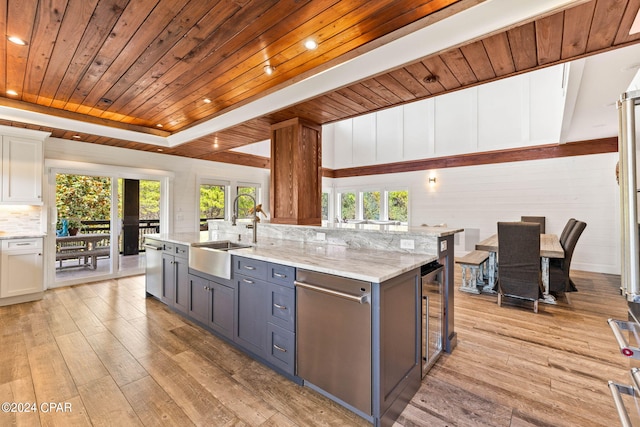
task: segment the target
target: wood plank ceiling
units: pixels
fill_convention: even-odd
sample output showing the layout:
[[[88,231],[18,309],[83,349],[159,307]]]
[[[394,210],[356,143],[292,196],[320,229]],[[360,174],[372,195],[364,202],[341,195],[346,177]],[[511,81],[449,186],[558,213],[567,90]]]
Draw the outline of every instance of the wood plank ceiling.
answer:
[[[26,47],[0,41],[0,53],[7,67],[0,67],[0,93],[15,89],[17,96],[0,97],[0,105],[9,106],[161,135],[179,131],[256,98],[344,56],[367,44],[432,14],[443,17],[475,4],[479,0],[384,0],[368,1],[236,0],[176,2],[172,0],[52,0],[45,5],[37,0],[6,0],[0,3],[0,16],[6,17],[0,24],[7,36],[16,35],[28,41]],[[323,124],[464,88],[640,42],[640,34],[629,35],[629,29],[640,8],[640,0],[592,0],[445,51],[273,113],[162,151],[166,154],[266,167],[268,161],[226,150],[269,138],[270,125],[296,116]],[[54,137],[70,139],[78,135],[82,141],[156,152],[157,146],[2,120],[0,124],[50,131]],[[317,51],[306,51],[302,42],[311,36],[321,41]],[[271,76],[264,73],[265,64],[277,67]]]

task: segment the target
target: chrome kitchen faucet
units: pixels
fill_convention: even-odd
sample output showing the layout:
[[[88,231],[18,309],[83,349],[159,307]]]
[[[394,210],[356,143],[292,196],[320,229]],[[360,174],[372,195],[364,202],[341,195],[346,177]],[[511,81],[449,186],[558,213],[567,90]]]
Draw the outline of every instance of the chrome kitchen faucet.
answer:
[[[253,232],[253,238],[252,242],[257,244],[257,223],[258,219],[257,215],[256,206],[257,206],[255,198],[249,194],[242,193],[237,195],[234,200],[233,205],[234,205],[234,209],[232,217],[232,226],[236,226],[236,221],[238,218],[238,199],[242,196],[250,197],[253,202],[252,216],[252,225],[247,225],[246,228],[252,228]]]

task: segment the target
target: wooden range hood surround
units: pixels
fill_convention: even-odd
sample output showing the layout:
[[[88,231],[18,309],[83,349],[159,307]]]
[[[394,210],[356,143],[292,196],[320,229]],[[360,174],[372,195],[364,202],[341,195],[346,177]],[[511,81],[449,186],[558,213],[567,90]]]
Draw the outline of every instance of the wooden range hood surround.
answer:
[[[270,187],[271,222],[278,224],[309,225],[321,225],[322,173],[321,136],[321,125],[299,118],[295,118],[271,125],[271,157],[270,168],[271,172]]]

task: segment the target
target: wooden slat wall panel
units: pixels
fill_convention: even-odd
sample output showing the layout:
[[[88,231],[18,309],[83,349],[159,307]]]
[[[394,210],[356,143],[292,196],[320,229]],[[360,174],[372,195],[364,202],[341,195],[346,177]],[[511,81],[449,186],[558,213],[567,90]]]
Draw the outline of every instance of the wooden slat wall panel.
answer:
[[[611,46],[613,43],[625,9],[628,0],[597,0],[592,24],[591,31],[587,45],[587,51],[591,52]]]
[[[465,85],[469,85],[478,82],[478,80],[469,64],[460,49],[454,49],[440,55],[440,56],[447,67],[453,73],[460,84]]]
[[[390,92],[394,95],[398,97],[403,101],[408,102],[416,99],[416,95],[406,88],[392,76],[389,74],[382,74],[384,75],[377,76],[374,80],[384,88]]]
[[[11,0],[8,5],[6,34],[19,37],[23,40],[30,41],[37,10],[37,0]],[[23,92],[24,77],[27,66],[29,51],[29,45],[25,46],[20,46],[10,42],[6,44],[7,56],[13,59],[6,62],[6,90],[14,90],[19,93]]]
[[[411,75],[416,79],[418,83],[425,87],[425,88],[431,95],[442,92],[445,90],[441,83],[437,81],[428,84],[425,80],[426,78],[434,76],[431,70],[429,70],[423,62],[416,62],[418,63],[411,64],[404,67],[410,75]]]
[[[483,44],[491,62],[493,70],[497,76],[504,76],[513,73],[515,70],[514,62],[511,53],[507,36],[505,33],[499,33],[483,40]]]
[[[89,113],[103,98],[113,100],[112,95],[106,92],[145,50],[151,44],[154,32],[150,31],[151,25],[164,28],[178,11],[175,6],[172,14],[168,0],[165,0],[159,4],[157,0],[141,2],[130,2],[125,9],[109,36],[99,50],[80,81],[76,90],[69,100],[67,109],[85,114]],[[148,19],[150,13],[157,7],[162,13],[162,19]],[[100,108],[105,109],[111,105],[106,102],[101,102]],[[128,55],[118,55],[122,50],[127,50]],[[154,13],[151,17],[158,17],[160,13]],[[105,80],[105,73],[109,74]]]
[[[589,33],[595,7],[595,2],[591,1],[565,11],[564,15],[564,19],[562,51],[561,58],[569,58],[580,55],[585,54],[588,38],[584,36]]]
[[[640,10],[640,0],[630,0],[627,5],[626,9],[617,33],[614,43],[615,45],[629,42],[640,38],[640,32],[629,36],[629,32],[635,18]]]
[[[67,108],[67,102],[72,96],[78,84],[103,44],[111,32],[114,26],[128,4],[128,0],[100,0],[91,17],[88,26],[88,30],[84,32],[79,44],[80,48],[76,50],[66,70],[62,76],[58,76],[60,82],[51,105],[56,108],[63,109]]]
[[[231,20],[227,22],[215,36],[215,40],[223,43],[222,48],[203,53],[202,62],[195,61],[180,73],[180,78],[163,87],[154,97],[166,101],[142,104],[134,113],[156,123],[165,121],[166,117],[183,109],[194,99],[209,97],[216,100],[215,108],[219,110],[225,108],[224,100],[219,96],[220,88],[233,82],[232,86],[240,85],[239,90],[246,90],[243,84],[256,85],[255,79],[266,79],[262,69],[264,57],[262,52],[251,55],[263,45],[263,38],[267,40],[272,36],[265,32],[275,20],[284,18],[297,7],[292,4],[285,8],[286,2],[276,4],[273,8],[271,0],[267,2],[257,2],[255,6],[244,8]],[[255,21],[255,17],[265,12],[269,18],[264,21]],[[226,71],[233,71],[233,75],[237,75],[236,79],[230,79]],[[248,27],[253,19],[254,23],[252,27]],[[193,70],[193,65],[197,65],[197,70]],[[182,75],[190,70],[190,74]],[[144,99],[149,97],[143,93]],[[239,33],[242,28],[245,32]],[[247,40],[250,35],[252,40]],[[211,92],[215,87],[215,93]],[[186,98],[183,94],[189,94]]]
[[[561,58],[562,46],[562,40],[564,17],[562,13],[559,13],[537,20],[535,26],[536,32],[538,64],[542,65],[555,62]]]
[[[470,68],[473,70],[474,74],[479,81],[489,80],[495,78],[496,76],[486,51],[482,42],[478,41],[464,46],[460,48],[465,58],[469,63]]]
[[[456,89],[460,87],[460,83],[445,63],[439,56],[427,58],[422,60],[422,62],[429,71],[435,76],[437,76],[438,81],[446,90]],[[438,93],[434,92],[432,89],[432,93]]]
[[[431,94],[427,88],[418,80],[405,68],[400,68],[402,69],[394,70],[388,74],[392,77],[405,87],[409,92],[413,94],[414,98],[420,98],[428,96]]]
[[[37,103],[44,106],[51,106],[53,102],[61,77],[66,73],[68,65],[72,59],[75,53],[75,48],[80,42],[92,15],[97,5],[98,0],[69,0],[65,12],[64,20],[62,22],[57,36],[59,40],[65,40],[65,43],[56,43],[54,46],[37,98]]]
[[[511,51],[513,56],[513,60],[516,71],[530,69],[538,65],[538,58],[536,48],[536,28],[534,23],[529,23],[510,30],[507,33]],[[535,52],[537,54],[531,54]]]
[[[29,56],[26,68],[23,91],[24,95],[22,100],[32,103],[36,103],[45,72],[49,63],[54,46],[54,41],[57,37],[65,10],[67,6],[67,0],[52,0],[47,8],[38,8],[37,12],[36,23],[31,40],[31,44],[29,50]]]

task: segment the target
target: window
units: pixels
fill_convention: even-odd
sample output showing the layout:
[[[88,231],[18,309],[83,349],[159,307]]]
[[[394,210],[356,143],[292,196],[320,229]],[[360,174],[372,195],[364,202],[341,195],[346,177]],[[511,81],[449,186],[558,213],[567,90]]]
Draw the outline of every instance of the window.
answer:
[[[403,190],[401,191],[388,191],[387,193],[388,219],[391,220],[399,221],[405,225],[408,221],[408,190]]]
[[[237,199],[238,213],[238,218],[247,218],[251,217],[250,211],[254,205],[253,200],[248,197],[241,197]],[[259,195],[259,186],[254,184],[240,184],[236,187],[237,195],[243,194],[247,194],[251,196],[256,200],[256,204],[260,204]]]
[[[362,200],[363,200],[363,219],[368,220],[380,220],[380,191],[374,191],[372,192],[364,192]]]
[[[404,225],[408,225],[408,208],[409,196],[407,190],[372,190],[370,191],[352,191],[338,192],[339,218],[342,221],[356,220],[359,221],[397,221]]]
[[[222,184],[200,184],[200,221],[206,223],[207,220],[216,219],[225,219],[226,205],[226,185]]]
[[[325,192],[322,193],[322,197],[321,204],[322,202],[321,211],[321,220],[324,221],[328,221],[329,217],[329,193]]]
[[[356,193],[352,192],[346,193],[339,193],[340,207],[340,215],[342,220],[356,219]]]

